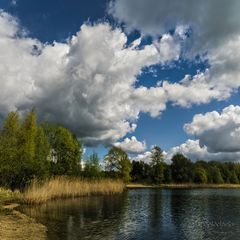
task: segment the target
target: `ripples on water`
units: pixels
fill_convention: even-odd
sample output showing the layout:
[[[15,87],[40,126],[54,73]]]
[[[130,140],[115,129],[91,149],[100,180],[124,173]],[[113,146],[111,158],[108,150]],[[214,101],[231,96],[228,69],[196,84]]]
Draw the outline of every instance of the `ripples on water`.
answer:
[[[147,189],[132,190],[120,195],[104,197],[89,197],[56,201],[42,205],[32,207],[22,206],[20,210],[36,219],[48,227],[48,239],[52,240],[59,239],[73,240],[86,239],[97,240],[120,239],[172,239],[180,240],[184,239],[197,240],[205,239],[214,240],[227,239],[236,240],[240,239],[240,190],[236,189],[204,189],[195,190]]]

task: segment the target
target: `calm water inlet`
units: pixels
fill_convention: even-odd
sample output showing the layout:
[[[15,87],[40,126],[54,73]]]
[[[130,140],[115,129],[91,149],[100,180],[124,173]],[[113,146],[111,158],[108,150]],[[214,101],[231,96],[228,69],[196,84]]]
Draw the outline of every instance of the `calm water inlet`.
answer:
[[[48,239],[52,240],[59,239],[73,240],[86,239],[96,240],[115,239],[174,239],[178,240],[185,239],[196,240],[207,239],[211,240],[228,239],[239,239],[240,233],[240,190],[236,189],[204,189],[186,190],[180,189],[176,190],[170,189],[138,189],[136,190],[129,190],[123,194],[114,196],[88,197],[83,198],[54,201],[43,205],[35,206],[21,206],[19,210],[26,214],[33,217],[39,222],[47,226],[48,230]]]

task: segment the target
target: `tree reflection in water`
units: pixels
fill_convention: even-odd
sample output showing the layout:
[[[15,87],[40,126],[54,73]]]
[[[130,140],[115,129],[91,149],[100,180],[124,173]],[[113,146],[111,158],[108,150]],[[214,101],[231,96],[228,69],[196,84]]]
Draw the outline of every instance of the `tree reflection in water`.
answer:
[[[21,206],[20,210],[29,215],[35,218],[48,227],[48,239],[53,240],[58,239],[65,240],[92,239],[90,240],[127,239],[147,240],[164,239],[178,240],[207,239],[211,240],[226,239],[237,240],[240,233],[239,223],[240,219],[239,215],[240,209],[240,189],[191,189],[187,190],[181,189],[139,189],[135,190],[130,190],[122,194],[111,196],[86,197],[77,199],[73,199],[53,201],[43,205],[35,206]]]

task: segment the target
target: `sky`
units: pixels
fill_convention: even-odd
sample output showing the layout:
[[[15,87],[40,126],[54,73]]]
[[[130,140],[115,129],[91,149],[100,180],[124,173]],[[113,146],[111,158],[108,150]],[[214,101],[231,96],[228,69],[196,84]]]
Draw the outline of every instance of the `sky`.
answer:
[[[240,4],[239,0],[211,0],[207,1],[177,0],[90,0],[86,1],[70,0],[41,1],[21,0],[0,0],[0,123],[8,112],[17,110],[22,114],[33,107],[36,108],[40,121],[45,120],[64,125],[73,131],[84,144],[87,156],[95,151],[102,157],[106,154],[109,147],[113,145],[121,147],[131,155],[131,159],[149,161],[150,152],[153,145],[158,145],[164,150],[166,162],[170,160],[174,153],[180,152],[195,161],[199,159],[211,160],[240,161],[240,103],[239,98],[240,76],[240,18],[239,14]]]

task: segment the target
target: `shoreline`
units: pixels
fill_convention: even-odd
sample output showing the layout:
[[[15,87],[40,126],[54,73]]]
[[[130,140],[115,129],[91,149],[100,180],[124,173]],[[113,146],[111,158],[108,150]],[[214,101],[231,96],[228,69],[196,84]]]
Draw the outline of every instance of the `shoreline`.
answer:
[[[17,239],[20,240],[29,240],[34,239],[43,240],[47,239],[47,227],[40,223],[36,222],[36,220],[24,214],[17,210],[15,210],[19,205],[18,203],[14,203],[14,201],[10,203],[3,203],[0,213],[0,239],[7,240]]]
[[[180,184],[162,184],[158,185],[150,184],[132,183],[131,184],[127,184],[126,187],[128,189],[240,189],[240,184],[196,184],[192,183]]]
[[[17,199],[11,198],[4,201],[0,201],[1,205],[0,210],[0,239],[7,240],[17,239],[21,240],[25,240],[36,239],[36,235],[39,240],[47,239],[47,227],[42,224],[37,222],[35,219],[28,216],[22,213],[16,209],[22,202],[18,203]],[[156,185],[150,184],[133,183],[125,185],[125,189],[240,189],[240,184],[188,184],[190,183],[184,184],[166,184]]]

